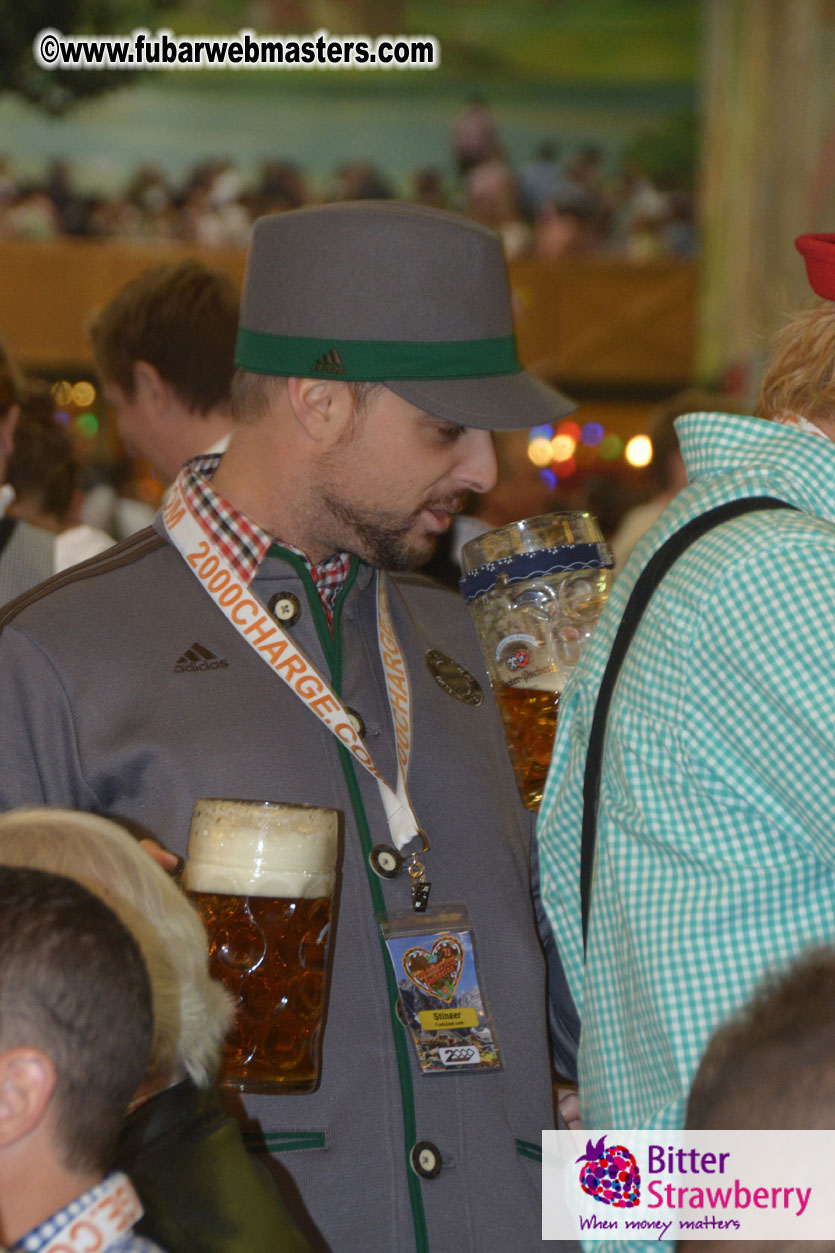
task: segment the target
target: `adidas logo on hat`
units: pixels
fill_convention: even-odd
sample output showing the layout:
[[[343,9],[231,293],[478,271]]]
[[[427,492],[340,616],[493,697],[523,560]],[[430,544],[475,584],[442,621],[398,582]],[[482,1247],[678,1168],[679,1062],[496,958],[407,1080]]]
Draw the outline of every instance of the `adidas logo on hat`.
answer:
[[[179,659],[174,668],[174,672],[199,671],[213,670],[228,667],[229,664],[227,660],[219,658],[206,648],[198,643],[193,643]]]
[[[347,372],[337,351],[333,349],[318,359],[314,364],[312,368],[313,372],[341,375],[345,375]]]

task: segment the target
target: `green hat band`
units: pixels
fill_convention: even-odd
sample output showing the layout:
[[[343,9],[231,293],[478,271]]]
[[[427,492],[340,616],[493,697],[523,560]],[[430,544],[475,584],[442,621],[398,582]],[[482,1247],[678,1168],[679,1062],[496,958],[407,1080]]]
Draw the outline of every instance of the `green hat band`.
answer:
[[[432,380],[515,374],[521,372],[512,335],[478,340],[444,341],[387,341],[327,339],[286,336],[240,328],[237,336],[235,362],[237,366],[258,373],[299,377],[330,377],[346,381],[380,381],[400,379],[423,379]]]

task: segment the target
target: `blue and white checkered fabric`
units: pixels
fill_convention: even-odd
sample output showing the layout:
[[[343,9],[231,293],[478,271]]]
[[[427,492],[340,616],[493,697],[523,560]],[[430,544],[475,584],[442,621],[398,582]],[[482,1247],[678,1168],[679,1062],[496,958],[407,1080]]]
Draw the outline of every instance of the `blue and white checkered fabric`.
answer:
[[[72,1202],[29,1233],[14,1249],[24,1250],[28,1253],[38,1253],[74,1219],[78,1217],[85,1211],[90,1200],[96,1199],[103,1190],[103,1184],[87,1193]]]
[[[805,949],[835,942],[835,472],[835,443],[804,431],[739,416],[698,413],[676,424],[691,481],[638,546],[614,587],[606,609],[562,698],[554,754],[539,818],[542,893],[583,1023],[579,1065],[582,1115],[587,1129],[681,1126],[691,1080],[712,1030],[747,999],[766,973],[784,968]],[[805,512],[779,510],[737,518],[704,536],[680,558],[655,592],[628,654],[611,704],[603,765],[587,964],[584,970],[579,882],[583,779],[588,735],[597,692],[619,620],[636,578],[654,550],[686,521],[727,500],[762,494],[782,498]]]
[[[100,1183],[80,1196],[32,1230],[9,1249],[7,1253],[40,1253],[60,1236],[62,1248],[76,1248],[72,1234],[74,1223],[90,1214],[101,1200],[111,1194],[117,1186],[129,1188],[131,1197],[136,1199],[126,1177],[119,1173],[113,1173]],[[158,1245],[129,1230],[95,1245],[96,1253],[165,1253]],[[92,1247],[89,1242],[91,1234],[88,1230],[80,1236],[79,1249]]]

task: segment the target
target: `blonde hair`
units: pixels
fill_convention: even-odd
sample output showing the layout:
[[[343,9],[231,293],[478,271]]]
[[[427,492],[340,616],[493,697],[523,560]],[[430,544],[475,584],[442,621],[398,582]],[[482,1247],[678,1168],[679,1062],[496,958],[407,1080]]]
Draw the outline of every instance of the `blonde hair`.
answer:
[[[154,1025],[148,1078],[162,1078],[182,1067],[199,1087],[209,1087],[215,1078],[223,1042],[232,1018],[231,997],[209,974],[206,934],[195,910],[167,874],[124,828],[104,817],[58,808],[15,809],[0,816],[0,865],[40,868],[75,880],[104,900],[135,936],[143,955],[151,982]]]
[[[835,302],[825,301],[815,307],[796,312],[776,336],[772,357],[762,381],[756,411],[761,417],[773,419],[786,411],[820,423],[835,424]]]

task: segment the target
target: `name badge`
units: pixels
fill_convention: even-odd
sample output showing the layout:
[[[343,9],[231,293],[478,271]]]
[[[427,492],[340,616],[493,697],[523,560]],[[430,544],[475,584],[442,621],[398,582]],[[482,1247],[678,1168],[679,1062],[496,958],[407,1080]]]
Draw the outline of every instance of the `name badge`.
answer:
[[[431,910],[421,915],[406,912],[379,916],[378,921],[399,988],[399,1016],[410,1033],[423,1074],[502,1069],[501,1055],[480,980],[473,928],[465,907],[456,905]]]

